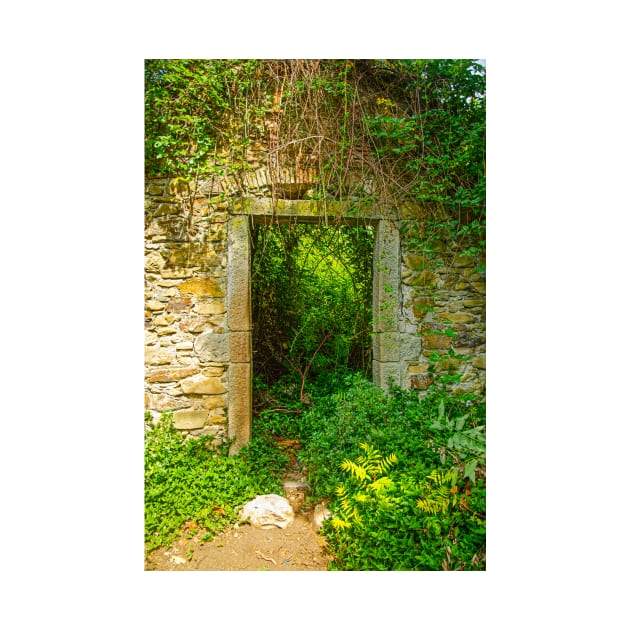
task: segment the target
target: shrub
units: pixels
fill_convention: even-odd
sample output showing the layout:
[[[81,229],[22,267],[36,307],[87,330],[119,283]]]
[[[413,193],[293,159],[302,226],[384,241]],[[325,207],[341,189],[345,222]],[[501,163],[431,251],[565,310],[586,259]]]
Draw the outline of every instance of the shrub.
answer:
[[[473,495],[470,482],[461,488],[458,484],[458,472],[455,468],[434,470],[422,480],[412,473],[396,473],[396,455],[381,456],[377,449],[367,444],[361,444],[364,453],[354,461],[345,460],[340,467],[348,476],[336,490],[336,501],[331,506],[335,517],[323,528],[336,557],[330,568],[340,570],[477,570],[485,568],[485,488],[482,493],[480,486]]]
[[[211,436],[186,440],[172,425],[172,412],[162,414],[162,420],[153,429],[146,425],[145,435],[145,539],[148,551],[173,542],[180,533],[183,524],[191,522],[211,538],[236,520],[238,511],[244,504],[258,494],[277,493],[281,488],[280,477],[285,461],[281,453],[271,445],[259,439],[254,440],[236,456],[228,456],[226,447],[211,447]]]

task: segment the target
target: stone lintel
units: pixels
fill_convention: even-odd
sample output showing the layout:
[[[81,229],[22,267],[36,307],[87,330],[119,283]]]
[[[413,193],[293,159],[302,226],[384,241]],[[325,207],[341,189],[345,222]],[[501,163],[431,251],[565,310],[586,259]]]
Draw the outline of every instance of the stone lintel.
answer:
[[[230,213],[234,215],[250,215],[254,217],[274,217],[274,220],[297,220],[302,223],[318,223],[327,217],[338,219],[349,225],[357,223],[375,223],[386,217],[383,213],[375,212],[374,205],[370,203],[354,201],[310,200],[298,200],[280,199],[274,200],[266,198],[237,199],[232,202]]]

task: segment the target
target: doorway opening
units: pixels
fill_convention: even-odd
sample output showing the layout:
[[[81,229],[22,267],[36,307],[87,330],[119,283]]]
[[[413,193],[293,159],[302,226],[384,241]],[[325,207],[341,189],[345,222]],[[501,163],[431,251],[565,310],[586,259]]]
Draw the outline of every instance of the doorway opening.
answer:
[[[344,372],[359,372],[369,379],[372,373],[372,309],[374,226],[367,223],[323,225],[299,222],[295,219],[284,223],[254,223],[250,231],[253,372],[256,382],[268,388],[282,380],[290,387],[300,388],[296,394],[302,402],[307,401],[306,384],[315,382],[324,387]]]
[[[297,378],[297,395],[304,395],[303,384],[315,374],[322,380],[336,373],[328,367],[340,364],[362,372],[381,388],[401,384],[404,370],[401,354],[400,316],[401,308],[400,275],[400,235],[397,220],[369,213],[358,216],[341,204],[328,206],[330,230],[320,228],[322,213],[317,204],[300,200],[273,204],[271,200],[257,199],[235,202],[228,219],[227,284],[226,307],[229,348],[227,405],[228,436],[232,441],[231,451],[236,452],[251,439],[254,374],[262,383],[275,381],[292,372]],[[297,300],[290,287],[299,280],[308,286]],[[338,259],[330,259],[326,251],[339,252]]]

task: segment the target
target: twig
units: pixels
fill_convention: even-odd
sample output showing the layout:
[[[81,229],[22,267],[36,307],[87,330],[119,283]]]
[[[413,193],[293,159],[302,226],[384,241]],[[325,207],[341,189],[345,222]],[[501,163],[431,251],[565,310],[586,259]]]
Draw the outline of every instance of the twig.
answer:
[[[272,562],[275,565],[277,565],[277,562],[272,558],[266,556],[259,551],[258,550],[254,553],[261,559]]]

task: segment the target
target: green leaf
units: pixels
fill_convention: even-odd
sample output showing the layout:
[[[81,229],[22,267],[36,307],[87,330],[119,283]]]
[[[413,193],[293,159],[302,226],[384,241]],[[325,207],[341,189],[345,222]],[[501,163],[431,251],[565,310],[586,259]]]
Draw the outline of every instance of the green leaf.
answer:
[[[461,431],[469,414],[466,414],[455,419],[455,427],[456,431]]]
[[[468,462],[465,467],[464,472],[464,477],[468,477],[474,484],[475,482],[475,473],[478,463],[476,459],[475,459]]]

